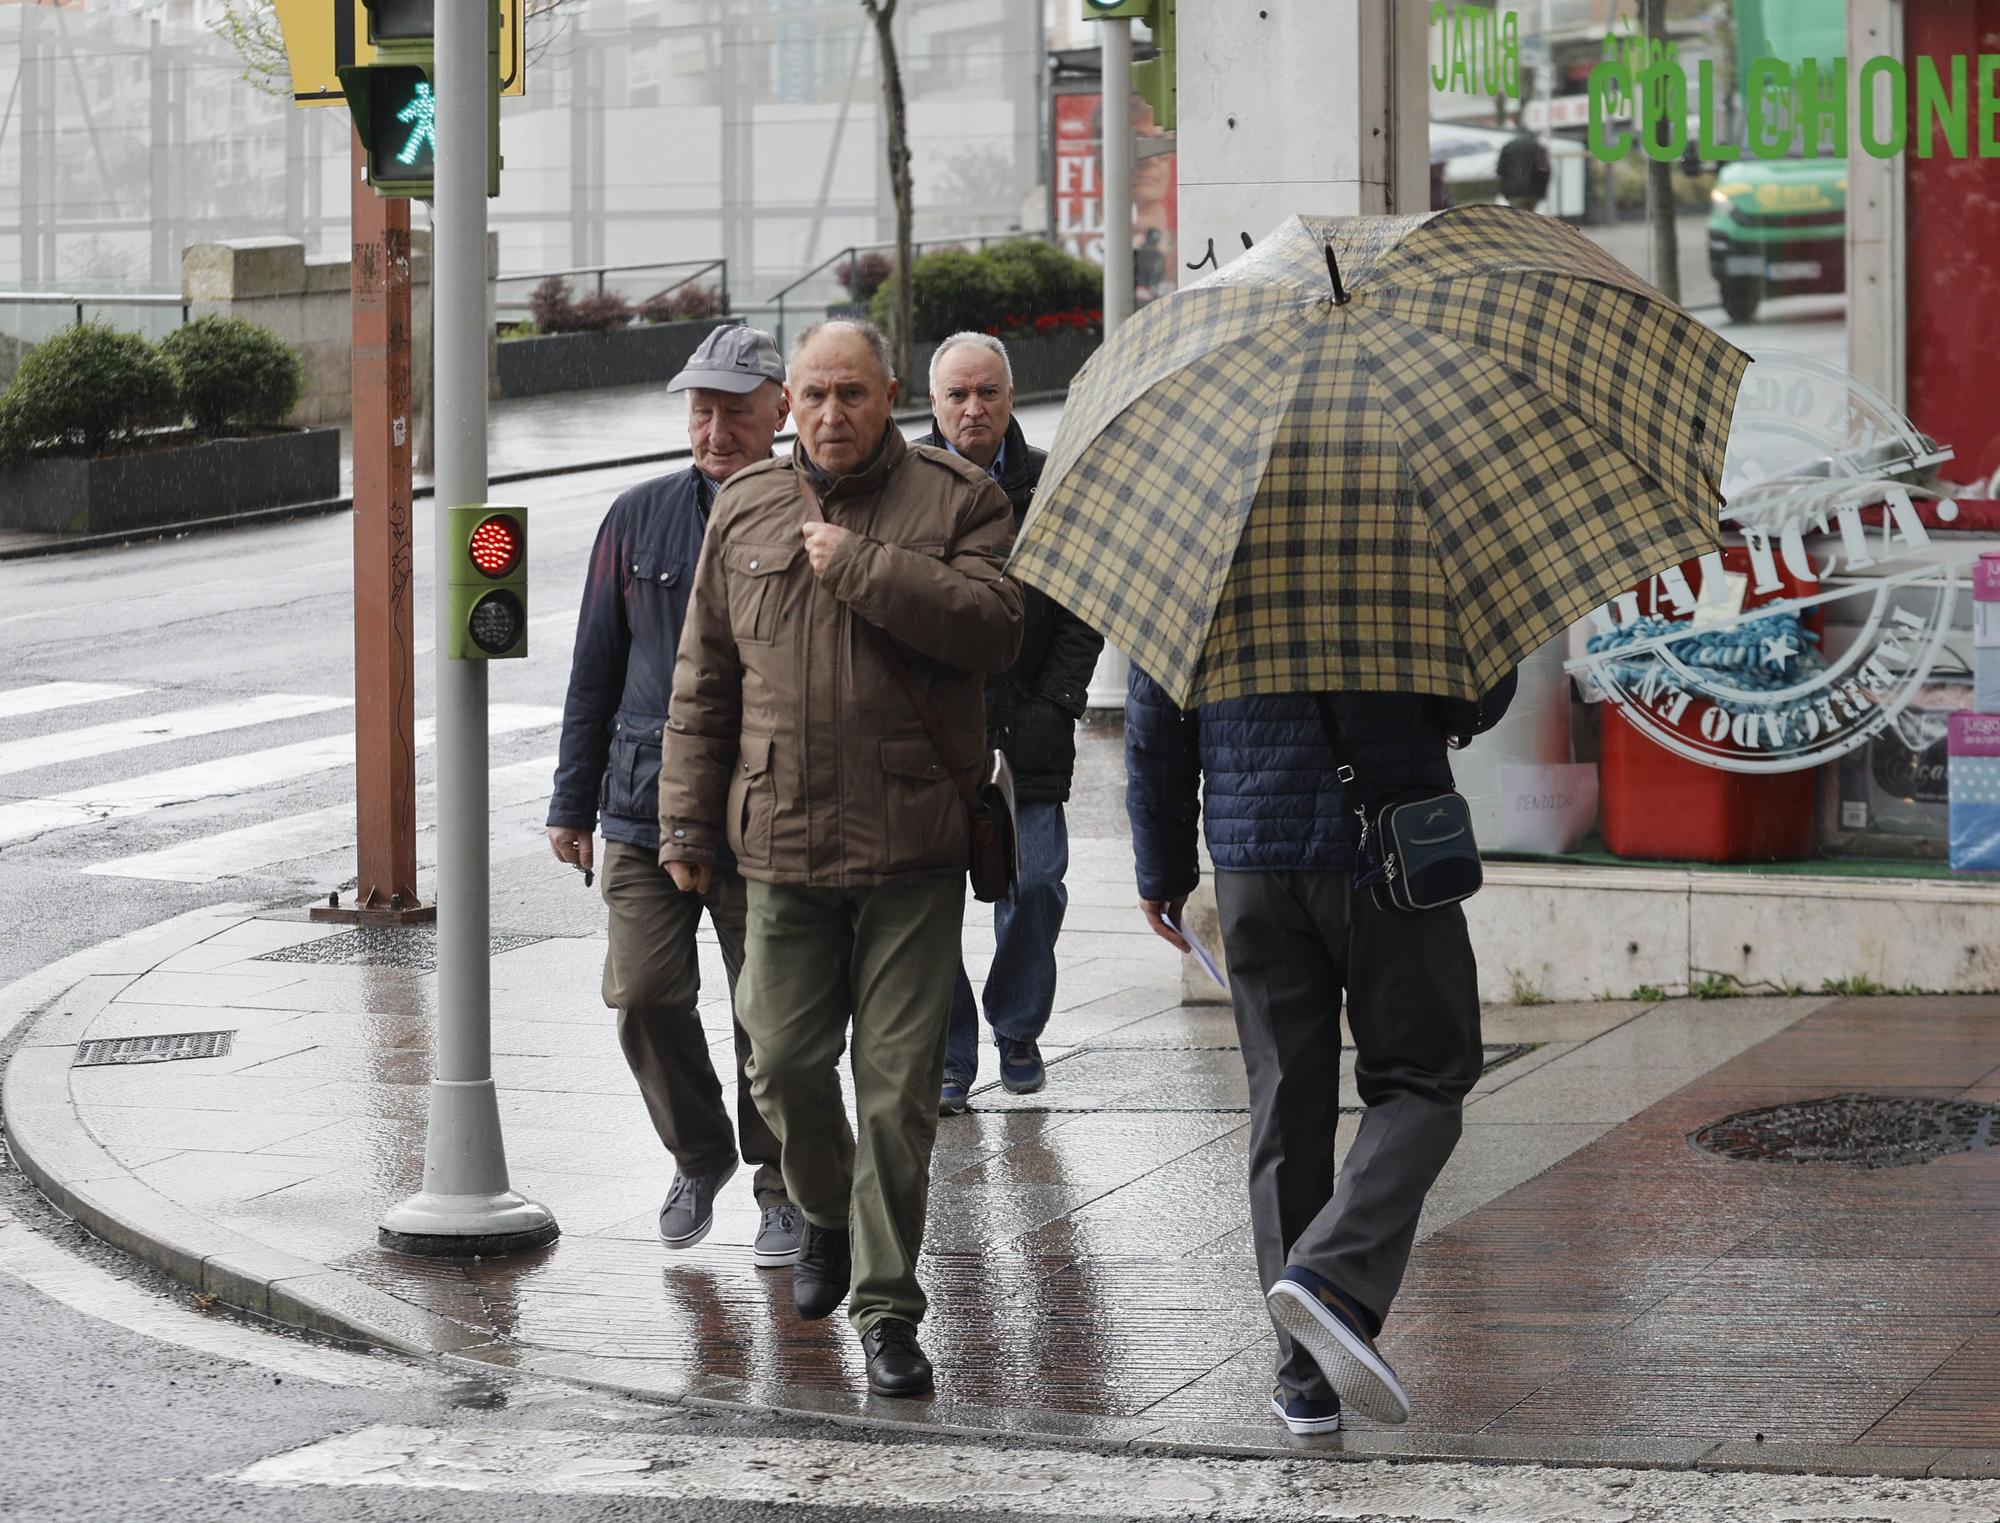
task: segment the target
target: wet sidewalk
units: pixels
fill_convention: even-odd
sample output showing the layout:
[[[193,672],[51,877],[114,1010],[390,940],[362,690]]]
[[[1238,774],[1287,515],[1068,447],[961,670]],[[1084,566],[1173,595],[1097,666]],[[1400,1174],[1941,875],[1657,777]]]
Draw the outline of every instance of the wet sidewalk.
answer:
[[[1968,1475],[2000,1474],[2000,1153],[2000,998],[1810,998],[1500,1006],[1487,1010],[1487,1063],[1383,1341],[1414,1400],[1411,1424],[1296,1442],[1268,1416],[1270,1329],[1255,1289],[1245,1206],[1246,1087],[1227,1009],[1181,1004],[1179,961],[1137,919],[1128,846],[1108,830],[1077,841],[1046,1092],[1010,1098],[985,1073],[969,1114],[940,1123],[924,1267],[939,1395],[921,1404],[867,1398],[859,1350],[843,1318],[803,1324],[790,1311],[789,1274],[750,1266],[756,1212],[745,1174],[726,1189],[711,1237],[684,1254],[662,1249],[653,1222],[668,1174],[598,998],[601,909],[525,847],[495,855],[494,1061],[515,1186],[553,1208],[565,1235],[535,1256],[462,1265],[400,1259],[375,1247],[376,1220],[420,1183],[432,992],[428,934],[355,932],[241,910],[198,913],[107,959],[30,1025],[5,1081],[9,1139],[31,1174],[93,1229],[236,1305],[352,1337],[649,1393],[944,1430],[1220,1449]],[[216,1055],[128,1065],[90,1043],[228,1032]],[[991,951],[990,921],[970,912],[965,946],[976,972]],[[729,1061],[726,1002],[704,1003],[719,1066]],[[724,989],[713,944],[704,946],[704,990]]]

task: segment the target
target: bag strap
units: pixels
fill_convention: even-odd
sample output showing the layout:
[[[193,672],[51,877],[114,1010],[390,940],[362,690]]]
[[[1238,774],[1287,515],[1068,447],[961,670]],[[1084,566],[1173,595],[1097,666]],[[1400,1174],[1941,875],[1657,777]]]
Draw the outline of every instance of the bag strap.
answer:
[[[977,809],[980,805],[977,783],[971,773],[963,771],[953,762],[947,727],[912,672],[893,639],[886,632],[857,614],[857,620],[875,640],[890,670],[914,708],[943,766],[954,782],[968,808]],[[803,470],[795,464],[794,468],[808,519],[822,523],[828,523],[817,496]]]
[[[1336,776],[1343,786],[1353,791],[1358,796],[1357,776],[1334,705],[1328,694],[1316,692],[1312,695],[1327,740],[1333,753],[1336,765]]]

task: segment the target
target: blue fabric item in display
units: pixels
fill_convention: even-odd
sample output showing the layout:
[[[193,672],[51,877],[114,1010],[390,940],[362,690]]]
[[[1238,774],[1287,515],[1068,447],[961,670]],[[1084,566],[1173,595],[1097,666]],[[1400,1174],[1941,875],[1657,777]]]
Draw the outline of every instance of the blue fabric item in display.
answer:
[[[1671,649],[1681,665],[1716,673],[1718,681],[1699,694],[1727,712],[1791,712],[1811,705],[1807,697],[1781,711],[1727,694],[1729,688],[1754,692],[1773,692],[1792,687],[1827,669],[1817,647],[1820,636],[1804,627],[1796,614],[1786,613],[1688,635],[1683,622],[1656,616],[1643,617],[1590,637],[1587,650],[1594,656],[1682,632]],[[1671,675],[1656,652],[1644,651],[1612,661],[1619,687],[1629,691]]]

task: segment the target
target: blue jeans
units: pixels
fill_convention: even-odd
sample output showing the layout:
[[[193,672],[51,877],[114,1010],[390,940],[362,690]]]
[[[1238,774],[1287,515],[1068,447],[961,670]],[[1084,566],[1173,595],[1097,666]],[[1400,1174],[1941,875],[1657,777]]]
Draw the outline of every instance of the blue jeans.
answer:
[[[1018,807],[1020,874],[1016,899],[994,904],[996,948],[984,992],[985,1016],[997,1036],[1019,1041],[1036,1041],[1049,1022],[1058,975],[1055,948],[1067,907],[1068,841],[1062,804],[1033,802]],[[962,962],[957,975],[947,1039],[945,1073],[970,1085],[978,1070],[978,1006]]]

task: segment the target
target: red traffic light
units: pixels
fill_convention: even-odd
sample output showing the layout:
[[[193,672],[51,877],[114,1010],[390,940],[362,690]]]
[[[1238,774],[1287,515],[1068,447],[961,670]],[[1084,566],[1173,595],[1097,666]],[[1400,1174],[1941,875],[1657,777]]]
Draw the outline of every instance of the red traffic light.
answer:
[[[474,567],[487,577],[498,578],[512,571],[521,558],[522,536],[520,526],[513,518],[503,515],[495,515],[482,520],[473,531],[468,544],[468,555]]]

